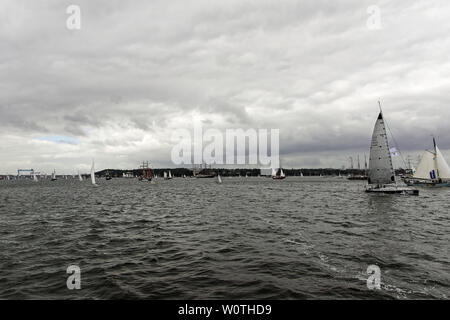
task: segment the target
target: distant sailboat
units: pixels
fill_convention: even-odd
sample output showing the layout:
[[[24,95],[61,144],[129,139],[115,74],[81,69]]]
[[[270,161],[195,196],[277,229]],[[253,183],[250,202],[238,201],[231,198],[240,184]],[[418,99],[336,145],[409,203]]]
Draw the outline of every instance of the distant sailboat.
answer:
[[[83,181],[83,179],[78,170],[78,177],[79,181]]]
[[[92,185],[96,185],[95,172],[95,167],[94,169],[95,163],[94,165],[94,160],[92,160],[92,164],[90,176],[91,176],[91,181]]]
[[[168,179],[172,179],[173,177],[170,170],[169,169],[168,175]]]
[[[217,177],[217,183],[221,184],[222,182],[221,176],[219,174]]]
[[[380,112],[376,122],[374,128],[370,150],[368,186],[366,188],[366,192],[374,193],[397,194],[407,194],[418,195],[420,191],[404,186],[397,185],[395,178],[395,174],[393,166],[383,114],[381,110],[381,104],[380,106]]]
[[[56,181],[57,180],[56,175],[56,174],[55,170],[54,170],[51,177],[51,181]]]
[[[444,157],[438,147],[435,138],[433,138],[433,144],[434,146],[433,151],[426,150],[423,155],[418,166],[418,167],[412,177],[413,178],[407,178],[403,181],[409,185],[425,186],[434,187],[450,187],[450,168]]]
[[[166,179],[168,179],[168,174],[165,170],[163,174],[164,179],[168,180]]]
[[[33,180],[34,182],[38,182],[38,179],[35,173],[33,171]]]
[[[282,169],[281,167],[279,171],[274,170],[276,169],[271,169],[273,170],[272,173],[272,178],[276,180],[281,180],[286,178],[285,174]],[[275,171],[275,175],[274,173]]]

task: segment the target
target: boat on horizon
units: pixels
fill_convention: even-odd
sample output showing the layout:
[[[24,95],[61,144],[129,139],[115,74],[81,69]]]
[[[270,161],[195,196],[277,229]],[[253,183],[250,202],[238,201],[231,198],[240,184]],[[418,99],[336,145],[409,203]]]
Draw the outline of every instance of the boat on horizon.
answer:
[[[376,121],[373,132],[370,150],[368,184],[365,191],[369,193],[390,194],[419,195],[419,190],[411,188],[407,186],[398,185],[395,178],[395,172],[393,166],[391,152],[389,146],[388,138],[380,102],[380,112]]]
[[[194,168],[194,174],[195,178],[215,178],[216,176],[214,172],[212,170],[211,165],[208,169],[207,167],[206,163],[204,168],[203,170],[200,166],[200,170],[199,173],[196,173]]]
[[[51,180],[52,181],[56,181],[57,180],[56,175],[55,169],[52,173]]]
[[[92,161],[91,172],[90,174],[91,178],[91,183],[93,186],[97,186],[95,176],[95,167],[94,158]]]
[[[279,170],[271,169],[273,170],[272,173],[272,179],[277,180],[282,180],[286,178],[286,176],[281,167]]]
[[[139,176],[139,181],[146,181],[150,182],[154,184],[155,182],[153,178],[154,178],[152,170],[150,168],[148,160],[147,162],[143,161],[143,163],[141,167],[143,171],[142,172],[141,176]]]

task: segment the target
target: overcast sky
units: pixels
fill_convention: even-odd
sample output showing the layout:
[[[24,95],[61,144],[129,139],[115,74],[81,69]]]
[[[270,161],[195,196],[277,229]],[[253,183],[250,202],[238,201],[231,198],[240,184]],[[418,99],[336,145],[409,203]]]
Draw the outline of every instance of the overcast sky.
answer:
[[[263,0],[191,1],[34,1],[0,0],[0,173],[13,173],[19,168],[32,168],[44,172],[74,173],[78,170],[88,170],[92,158],[96,159],[96,168],[136,168],[141,160],[148,160],[156,167],[172,166],[170,152],[172,148],[171,133],[178,128],[191,128],[193,119],[201,119],[205,127],[223,130],[230,128],[279,128],[281,159],[284,167],[338,167],[350,165],[347,157],[368,154],[370,139],[378,111],[377,99],[381,99],[386,119],[403,154],[416,156],[431,145],[431,134],[436,135],[441,149],[450,150],[450,22],[450,1],[363,1],[359,0],[335,1],[306,0],[288,1]],[[81,30],[68,30],[66,8],[73,3],[81,7]],[[369,5],[380,7],[381,29],[373,30],[367,26]]]

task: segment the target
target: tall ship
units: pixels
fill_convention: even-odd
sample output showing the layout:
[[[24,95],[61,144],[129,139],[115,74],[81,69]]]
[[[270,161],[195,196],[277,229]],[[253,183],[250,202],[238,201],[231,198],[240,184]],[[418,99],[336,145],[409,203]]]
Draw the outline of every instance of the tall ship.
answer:
[[[147,181],[152,182],[153,178],[153,174],[151,169],[150,168],[148,160],[147,162],[143,162],[142,167],[141,165],[142,171],[142,173],[140,177],[139,175],[139,180],[142,181]]]
[[[194,178],[213,178],[216,176],[214,172],[213,172],[210,164],[209,169],[205,163],[204,168],[203,169],[201,165],[198,173],[197,174],[195,167],[193,175],[196,177]]]
[[[443,155],[439,149],[436,142],[436,138],[433,138],[433,150],[426,150],[421,158],[420,162],[417,168],[411,177],[407,177],[403,180],[407,185],[414,186],[441,187],[450,187],[450,168]]]
[[[398,185],[395,178],[395,174],[392,161],[391,152],[389,146],[388,138],[382,111],[381,108],[380,102],[380,112],[375,124],[371,142],[369,162],[368,179],[368,184],[366,187],[366,192],[384,194],[400,194],[419,195],[419,190],[402,185]]]
[[[352,174],[346,179],[351,180],[366,180],[368,179],[367,172],[367,160],[365,155],[365,167],[364,174],[355,174],[354,172],[353,159],[354,158],[350,157],[351,164],[351,168]],[[361,172],[361,168],[360,159],[359,155],[357,156],[358,166],[358,172]]]

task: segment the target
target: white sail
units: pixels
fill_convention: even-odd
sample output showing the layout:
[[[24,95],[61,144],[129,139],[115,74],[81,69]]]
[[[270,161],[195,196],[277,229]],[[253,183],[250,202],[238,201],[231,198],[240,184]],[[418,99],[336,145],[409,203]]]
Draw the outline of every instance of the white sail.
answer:
[[[96,184],[95,175],[94,160],[92,162],[91,172],[90,176],[91,174],[91,182],[94,186]]]
[[[301,172],[300,171],[300,176],[303,177],[303,173]]]
[[[167,176],[167,172],[164,171],[164,179],[167,179],[168,175]]]
[[[83,179],[79,172],[78,173],[78,177],[79,181],[83,181]]]
[[[217,181],[218,183],[222,183],[222,180],[219,174],[217,177]]]
[[[275,169],[273,167],[272,170],[272,177],[276,176],[276,172],[277,173]]]
[[[38,179],[35,173],[33,173],[33,181],[37,182],[38,180]]]
[[[280,169],[280,175],[281,177],[285,177],[285,175],[282,169]]]
[[[172,178],[171,171],[169,171],[168,176],[169,180],[170,179]]]
[[[56,174],[54,170],[51,177],[51,180],[56,180]]]
[[[390,154],[387,134],[382,113],[381,111],[376,122],[374,128],[370,150],[369,167],[369,184],[374,184],[379,185],[395,183],[395,175],[392,163],[391,152]]]
[[[437,167],[438,173],[438,177],[441,179],[450,179],[450,168],[444,157],[438,147],[436,145],[436,159],[435,159]]]
[[[430,151],[426,150],[424,153],[418,166],[415,173],[414,172],[413,178],[420,179],[428,179],[426,180],[432,179],[433,173],[436,175],[436,171],[434,157],[434,153]]]
[[[424,153],[421,159],[418,167],[413,176],[413,178],[417,179],[426,180],[434,180],[443,179],[447,180],[450,179],[450,168],[444,157],[434,141],[434,152],[427,150]]]

